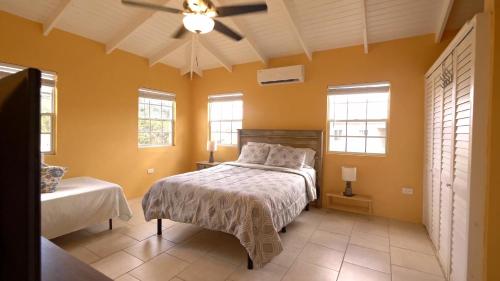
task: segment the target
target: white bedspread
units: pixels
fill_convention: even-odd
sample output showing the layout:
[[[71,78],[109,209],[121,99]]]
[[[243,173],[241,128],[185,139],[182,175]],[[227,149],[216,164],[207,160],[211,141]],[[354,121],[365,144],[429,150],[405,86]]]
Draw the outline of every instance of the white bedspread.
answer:
[[[89,177],[77,177],[62,180],[54,193],[45,193],[41,194],[41,221],[42,235],[49,239],[66,234],[109,219],[118,217],[123,220],[128,220],[133,216],[127,202],[122,189],[119,185]]]

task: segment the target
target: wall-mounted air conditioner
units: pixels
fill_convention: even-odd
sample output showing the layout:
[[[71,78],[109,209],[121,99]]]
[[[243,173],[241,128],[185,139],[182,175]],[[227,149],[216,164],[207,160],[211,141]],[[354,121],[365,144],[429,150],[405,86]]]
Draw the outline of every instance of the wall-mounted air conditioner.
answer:
[[[299,83],[304,82],[304,65],[297,65],[293,66],[275,68],[263,69],[257,71],[257,80],[259,84],[263,86],[266,85],[287,84],[294,83]]]

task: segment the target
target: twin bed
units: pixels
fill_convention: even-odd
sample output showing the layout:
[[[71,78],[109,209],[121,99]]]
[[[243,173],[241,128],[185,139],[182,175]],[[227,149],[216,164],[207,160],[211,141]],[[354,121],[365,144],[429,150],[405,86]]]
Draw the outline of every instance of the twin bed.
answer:
[[[246,143],[278,144],[296,148],[306,148],[314,150],[313,167],[305,166],[296,169],[258,164],[234,162],[226,162],[211,168],[164,178],[156,182],[144,196],[142,204],[146,220],[157,219],[159,236],[161,232],[161,219],[170,219],[174,221],[193,224],[208,229],[228,233],[237,237],[248,254],[248,268],[252,270],[254,263],[259,267],[269,262],[283,250],[278,232],[285,229],[304,209],[308,210],[310,203],[320,206],[319,191],[321,180],[323,139],[322,131],[314,130],[253,130],[243,129],[238,132],[238,143],[240,152]]]

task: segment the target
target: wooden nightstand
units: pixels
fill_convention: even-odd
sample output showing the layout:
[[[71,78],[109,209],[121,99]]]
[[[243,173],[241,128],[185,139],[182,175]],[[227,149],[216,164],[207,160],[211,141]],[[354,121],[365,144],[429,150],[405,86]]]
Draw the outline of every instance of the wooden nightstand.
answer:
[[[198,161],[197,163],[196,161],[197,170],[200,170],[216,166],[220,164],[222,162],[215,162],[210,163],[207,161]]]
[[[345,211],[357,213],[362,214],[366,214],[371,215],[373,212],[372,203],[372,199],[370,196],[355,194],[354,196],[350,197],[345,196],[341,193],[326,193],[327,201],[327,208]]]

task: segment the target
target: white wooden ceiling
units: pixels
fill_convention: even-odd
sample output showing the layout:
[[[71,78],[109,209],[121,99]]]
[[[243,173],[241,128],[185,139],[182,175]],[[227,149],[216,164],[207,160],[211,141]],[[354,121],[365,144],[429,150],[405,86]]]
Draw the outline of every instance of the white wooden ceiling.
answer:
[[[54,27],[106,44],[106,52],[110,53],[117,48],[148,58],[151,64],[162,63],[178,68],[183,72],[190,68],[192,62],[200,75],[202,70],[223,66],[230,71],[232,65],[255,61],[266,62],[270,58],[303,53],[310,58],[315,51],[358,45],[365,45],[365,52],[369,52],[369,44],[373,43],[426,34],[435,33],[437,42],[445,29],[458,29],[475,14],[483,10],[483,0],[267,0],[269,12],[219,19],[245,36],[244,40],[235,42],[215,31],[193,39],[189,35],[183,40],[169,37],[181,26],[182,16],[122,5],[120,0],[0,0],[0,9],[44,24],[44,32],[47,36]],[[231,4],[256,3],[260,0],[211,0],[216,6]],[[143,0],[181,9],[182,0]],[[193,45],[195,57],[191,56]]]

